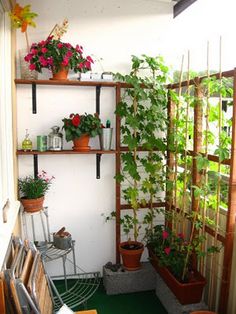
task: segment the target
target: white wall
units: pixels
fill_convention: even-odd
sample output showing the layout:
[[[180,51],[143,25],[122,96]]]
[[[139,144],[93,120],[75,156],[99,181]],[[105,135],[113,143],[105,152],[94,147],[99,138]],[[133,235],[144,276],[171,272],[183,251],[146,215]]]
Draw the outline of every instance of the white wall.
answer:
[[[94,66],[94,71],[112,71],[129,72],[131,54],[139,55],[143,53],[150,55],[163,54],[166,49],[164,40],[166,32],[172,21],[172,3],[153,0],[85,0],[57,0],[43,1],[31,0],[32,10],[38,13],[37,28],[29,31],[30,42],[36,42],[45,38],[56,23],[61,23],[66,16],[69,21],[69,29],[62,39],[71,43],[83,45],[86,53],[103,59],[102,63],[103,68],[98,64]],[[115,171],[115,159],[113,155],[102,156],[101,169],[101,179],[96,181],[95,174],[96,168],[95,155],[68,155],[54,156],[50,155],[39,157],[39,170],[43,169],[57,178],[47,196],[46,203],[49,207],[51,231],[55,231],[64,225],[71,233],[76,242],[76,256],[78,265],[88,271],[101,270],[102,265],[109,261],[115,262],[115,226],[112,222],[105,224],[101,214],[110,212],[115,209],[115,182],[113,178]],[[18,125],[18,138],[19,148],[24,137],[25,129],[29,129],[31,138],[34,142],[37,135],[48,134],[53,124],[62,126],[61,119],[73,112],[82,113],[86,111],[92,114],[95,110],[95,90],[91,88],[61,87],[53,87],[41,86],[37,88],[38,114],[32,116],[31,105],[31,87],[22,85],[17,87]],[[103,88],[101,95],[101,117],[103,121],[110,117],[114,126],[114,113],[115,93],[113,89]],[[20,156],[19,161],[19,176],[33,174],[33,159],[29,156]],[[18,48],[25,48],[24,36],[18,31]],[[92,143],[92,147],[98,147],[98,142],[96,138]],[[25,5],[29,1],[20,1],[20,4]],[[65,147],[71,147],[71,143],[65,143]],[[49,77],[46,72],[44,77]]]

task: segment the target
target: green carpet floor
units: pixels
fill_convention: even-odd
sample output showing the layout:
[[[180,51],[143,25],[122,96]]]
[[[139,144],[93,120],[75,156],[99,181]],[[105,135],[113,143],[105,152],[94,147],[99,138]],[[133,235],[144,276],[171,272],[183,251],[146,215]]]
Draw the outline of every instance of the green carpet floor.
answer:
[[[160,302],[156,296],[155,291],[149,291],[134,293],[125,294],[117,295],[107,295],[101,282],[100,286],[93,296],[88,300],[87,305],[87,309],[96,309],[98,312],[98,314],[167,314],[166,310],[165,310]],[[60,282],[55,282],[57,287],[59,290],[63,289]],[[73,310],[84,310],[80,307]]]

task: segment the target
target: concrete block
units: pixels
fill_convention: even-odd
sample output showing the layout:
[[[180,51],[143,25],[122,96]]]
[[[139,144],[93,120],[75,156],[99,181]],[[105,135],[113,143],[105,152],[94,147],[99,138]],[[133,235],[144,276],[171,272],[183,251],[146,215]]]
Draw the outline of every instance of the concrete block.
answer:
[[[203,310],[207,310],[207,305],[203,302],[193,304],[183,305],[179,303],[175,296],[160,276],[160,275],[156,273],[156,294],[160,301],[163,305],[169,314],[188,314],[192,312],[192,311]]]
[[[129,293],[142,291],[155,290],[156,286],[156,273],[155,271],[149,262],[143,262],[141,270],[133,271],[129,271],[125,270],[121,267],[117,272],[113,271],[104,266],[103,269],[103,283],[107,294],[112,295],[125,293]]]

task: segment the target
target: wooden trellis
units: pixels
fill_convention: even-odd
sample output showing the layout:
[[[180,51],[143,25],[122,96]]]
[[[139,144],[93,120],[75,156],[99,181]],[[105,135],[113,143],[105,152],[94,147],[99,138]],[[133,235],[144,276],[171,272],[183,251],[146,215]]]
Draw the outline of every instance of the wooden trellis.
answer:
[[[205,233],[210,235],[211,237],[215,237],[221,243],[224,248],[222,274],[220,287],[218,312],[222,314],[227,312],[228,297],[229,293],[231,271],[233,248],[236,208],[236,122],[236,69],[211,75],[219,79],[222,74],[222,78],[233,78],[233,89],[234,87],[233,102],[232,132],[231,158],[221,162],[221,164],[230,166],[229,190],[228,199],[228,206],[226,228],[224,236],[221,232],[216,232],[214,228],[208,225],[204,227]],[[194,127],[193,150],[188,150],[187,155],[193,157],[192,176],[192,185],[199,185],[201,177],[197,167],[195,157],[202,151],[203,127],[203,115],[201,103],[203,97],[201,89],[201,82],[208,77],[204,76],[193,79],[179,83],[169,85],[167,89],[176,90],[181,84],[181,88],[185,88],[188,86],[194,86],[195,92],[195,96],[198,100],[194,108]],[[121,238],[120,223],[121,211],[131,207],[127,204],[121,204],[121,188],[120,183],[116,182],[116,262],[120,263],[119,245]],[[121,156],[122,152],[127,151],[127,148],[121,146],[120,125],[120,119],[117,115],[116,120],[116,173],[119,173],[121,166]],[[154,205],[157,207],[165,206],[167,211],[176,210],[181,210],[178,208],[176,209],[173,202],[173,191],[166,192],[166,203],[159,202]],[[169,99],[167,111],[169,122],[168,135],[173,131],[173,123],[175,107],[174,102]],[[133,87],[123,83],[117,83],[116,88],[116,103],[120,103],[122,90],[124,88]],[[174,169],[174,153],[167,149],[167,169]],[[199,199],[192,194],[192,210],[195,211],[200,207],[198,205]],[[207,160],[219,163],[219,157],[212,154],[207,154]],[[173,179],[173,172],[168,172],[169,179]],[[169,225],[171,228],[171,221]]]

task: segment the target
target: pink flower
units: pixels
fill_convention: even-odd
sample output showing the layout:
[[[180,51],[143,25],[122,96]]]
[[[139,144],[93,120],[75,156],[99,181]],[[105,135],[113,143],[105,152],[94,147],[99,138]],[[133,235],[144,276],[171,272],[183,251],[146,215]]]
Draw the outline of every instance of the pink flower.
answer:
[[[62,65],[67,66],[69,62],[69,59],[66,57],[65,57],[62,62]]]
[[[73,55],[71,51],[68,51],[66,54],[67,59],[68,58],[72,57],[72,55]]]
[[[41,49],[42,53],[46,53],[48,50],[48,49],[44,47]]]
[[[72,46],[71,44],[67,43],[65,43],[65,46],[70,49]]]
[[[85,64],[84,64],[86,68],[90,70],[91,68],[91,63],[89,61],[85,61]]]
[[[47,42],[43,40],[39,43],[39,46],[45,46],[45,45]]]
[[[87,56],[86,60],[90,62],[90,63],[94,63],[93,59],[89,56]]]
[[[168,238],[169,234],[165,229],[162,233],[162,237],[164,240]]]
[[[24,57],[24,59],[27,63],[28,62],[33,58],[33,54],[30,53]]]
[[[33,48],[32,50],[31,48],[31,52],[33,55],[37,55],[38,51],[38,50]]]
[[[63,48],[63,44],[62,43],[58,43],[57,46],[59,49]]]
[[[48,59],[47,57],[47,62],[49,65],[53,65],[53,59],[54,58],[50,57]]]
[[[84,63],[80,63],[78,66],[78,68],[83,69],[84,67]]]
[[[170,247],[166,247],[164,250],[164,252],[167,254],[165,255],[169,255],[171,251],[171,248]]]
[[[39,59],[40,64],[44,67],[48,66],[46,65],[48,64],[46,59],[42,56],[40,56]]]
[[[83,52],[83,47],[78,45],[76,45],[76,48],[75,48],[77,52],[79,52],[81,55]]]
[[[30,70],[32,71],[36,69],[36,65],[34,64],[30,64],[29,67]]]

